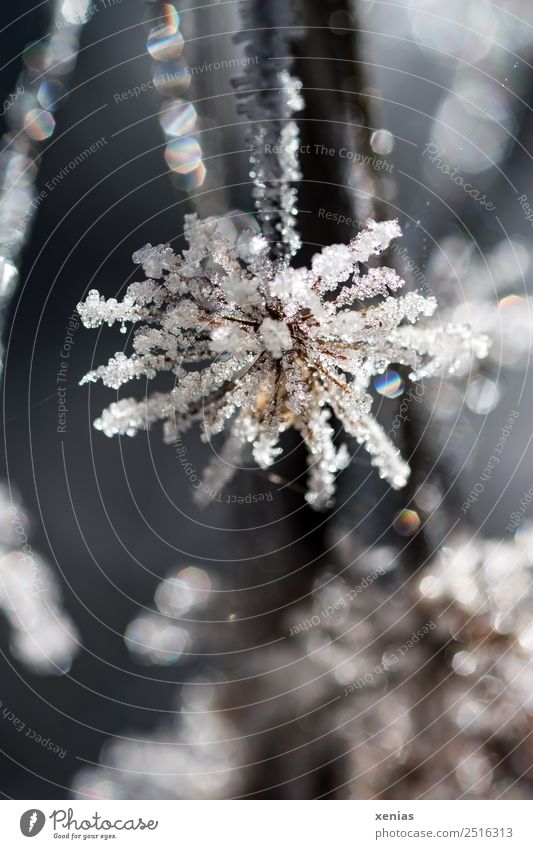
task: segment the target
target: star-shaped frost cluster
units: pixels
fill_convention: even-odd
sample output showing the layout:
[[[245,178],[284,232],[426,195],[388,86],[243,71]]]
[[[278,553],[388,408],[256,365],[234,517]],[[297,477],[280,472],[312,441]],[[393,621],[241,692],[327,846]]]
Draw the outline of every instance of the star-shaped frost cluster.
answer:
[[[371,219],[349,244],[327,246],[313,256],[310,268],[294,268],[270,257],[266,239],[251,228],[239,231],[228,219],[199,219],[192,214],[186,218],[185,234],[189,247],[178,256],[169,245],[145,246],[132,257],[149,279],[129,285],[122,301],[107,299],[93,289],[78,309],[85,327],[135,323],[132,354],[119,353],[84,378],[82,382],[101,380],[115,390],[134,378],[153,379],[160,371],[174,374],[174,388],[167,392],[156,392],[140,400],[125,397],[107,407],[94,425],[108,435],[132,435],[162,420],[165,441],[172,442],[195,422],[199,422],[205,442],[230,426],[226,443],[204,473],[205,491],[217,491],[227,483],[247,446],[251,446],[255,462],[263,469],[272,465],[280,453],[279,436],[290,427],[297,429],[307,447],[309,467],[307,501],[317,509],[331,504],[337,472],[351,461],[346,444],[336,444],[332,412],[347,435],[366,449],[379,472],[395,489],[406,485],[410,468],[371,413],[372,398],[368,391],[372,378],[394,364],[409,366],[411,380],[452,373],[487,354],[487,339],[472,334],[467,326],[426,321],[438,306],[434,298],[415,291],[393,296],[405,283],[390,267],[367,267],[371,257],[381,254],[402,231],[396,221],[375,222]]]

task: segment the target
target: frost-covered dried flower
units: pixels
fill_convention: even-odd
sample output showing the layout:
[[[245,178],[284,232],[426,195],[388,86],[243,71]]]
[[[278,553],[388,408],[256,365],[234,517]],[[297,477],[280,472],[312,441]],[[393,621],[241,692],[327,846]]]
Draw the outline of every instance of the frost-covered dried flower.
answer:
[[[101,297],[94,289],[77,308],[86,327],[128,322],[137,323],[131,356],[119,352],[106,364],[87,374],[82,382],[99,380],[116,389],[133,378],[153,378],[158,372],[172,372],[176,385],[168,393],[157,392],[139,401],[128,397],[110,405],[95,424],[108,435],[132,434],[162,420],[165,439],[170,442],[197,420],[207,442],[231,421],[230,450],[209,469],[209,480],[228,479],[228,466],[236,465],[247,444],[251,444],[255,461],[263,468],[269,467],[280,453],[279,435],[291,426],[300,433],[308,449],[310,470],[307,502],[320,509],[331,503],[336,473],[350,462],[347,447],[335,445],[331,414],[335,415],[348,435],[364,446],[381,476],[397,489],[406,484],[410,469],[370,412],[372,400],[368,390],[371,379],[394,363],[409,366],[413,381],[454,370],[487,353],[487,339],[474,335],[464,326],[417,322],[434,314],[436,301],[415,291],[392,297],[404,282],[391,268],[361,268],[372,256],[379,255],[401,232],[397,221],[376,222],[371,219],[349,244],[327,246],[313,257],[310,269],[289,267],[286,262],[270,259],[266,239],[254,232],[238,233],[226,219],[199,220],[194,214],[186,218],[187,250],[177,256],[168,245],[147,246],[133,255],[150,279],[130,285],[122,302]],[[366,305],[359,302],[379,296],[382,300]]]
[[[465,532],[449,534],[446,546],[437,551],[419,577],[410,562],[407,580],[399,551],[391,546],[374,546],[367,550],[355,536],[342,531],[331,542],[332,567],[317,574],[313,595],[287,614],[287,630],[293,643],[304,642],[299,655],[310,660],[317,670],[309,682],[330,680],[340,697],[331,703],[329,723],[344,739],[346,787],[351,798],[528,798],[531,794],[532,705],[533,609],[533,528],[527,525],[512,540],[488,539]]]

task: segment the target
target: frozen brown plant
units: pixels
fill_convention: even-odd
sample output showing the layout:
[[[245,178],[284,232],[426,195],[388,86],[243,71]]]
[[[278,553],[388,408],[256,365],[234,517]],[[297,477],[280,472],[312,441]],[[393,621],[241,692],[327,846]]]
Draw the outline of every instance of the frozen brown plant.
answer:
[[[211,491],[218,491],[229,479],[247,446],[251,446],[255,462],[264,469],[272,465],[282,450],[279,444],[281,433],[295,427],[307,447],[309,471],[306,500],[317,509],[328,507],[334,494],[336,474],[351,461],[347,444],[336,444],[331,414],[341,423],[344,433],[365,448],[380,475],[396,489],[405,486],[410,468],[371,413],[370,380],[393,364],[408,366],[411,381],[450,374],[487,354],[488,341],[465,326],[428,320],[438,308],[434,297],[414,291],[396,295],[405,283],[391,267],[367,267],[368,261],[382,253],[401,232],[397,221],[369,221],[350,243],[327,246],[313,256],[310,268],[296,268],[270,257],[267,239],[252,230],[239,231],[228,218],[199,220],[195,214],[186,217],[185,234],[189,247],[177,255],[169,245],[145,246],[132,257],[143,269],[148,279],[130,284],[122,301],[106,299],[93,289],[78,307],[83,322],[88,328],[130,322],[136,325],[131,355],[119,351],[108,363],[88,373],[81,382],[100,381],[115,390],[135,378],[153,379],[160,371],[172,373],[175,385],[169,392],[156,392],[141,399],[123,397],[106,408],[94,424],[107,435],[133,435],[161,420],[167,443],[198,421],[205,442],[229,427],[228,441],[207,472]]]

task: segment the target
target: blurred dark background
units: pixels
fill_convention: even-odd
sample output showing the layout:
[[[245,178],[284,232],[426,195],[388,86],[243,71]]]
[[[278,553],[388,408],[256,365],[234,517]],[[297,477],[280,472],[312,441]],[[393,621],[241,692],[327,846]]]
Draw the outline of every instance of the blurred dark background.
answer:
[[[78,387],[80,376],[125,343],[114,331],[76,330],[68,364],[68,410],[65,433],[58,433],[57,376],[68,322],[78,302],[91,287],[114,297],[135,277],[131,254],[147,242],[182,245],[183,214],[194,209],[193,200],[171,179],[163,158],[164,142],[156,117],[161,103],[153,90],[117,102],[115,95],[151,79],[151,65],[145,51],[147,9],[140,0],[123,0],[97,12],[84,28],[79,56],[54,136],[42,145],[38,185],[44,185],[81,151],[101,138],[105,144],[50,192],[35,217],[9,319],[4,380],[4,476],[18,492],[30,519],[32,548],[46,557],[58,576],[65,606],[79,630],[82,647],[65,675],[35,675],[10,655],[8,623],[0,617],[1,699],[24,722],[68,751],[60,760],[0,720],[1,793],[14,798],[63,798],[83,761],[96,762],[104,740],[126,733],[148,733],[163,715],[176,709],[176,687],[211,660],[193,655],[170,667],[143,667],[134,662],[124,643],[124,629],[141,608],[150,607],[158,579],[178,563],[213,568],[233,591],[225,606],[237,621],[230,641],[247,649],[277,637],[281,613],[309,592],[316,569],[324,563],[326,517],[307,510],[299,486],[285,487],[249,469],[232,484],[232,493],[273,491],[275,500],[267,507],[238,511],[223,502],[203,513],[191,503],[189,486],[158,432],[114,441],[94,431],[91,422],[113,396],[111,389]],[[377,193],[380,209],[403,220],[406,247],[425,272],[440,241],[474,232],[482,257],[509,234],[523,245],[527,261],[521,289],[529,287],[530,226],[523,218],[509,179],[533,198],[533,173],[530,162],[532,76],[529,45],[519,44],[519,67],[500,65],[502,79],[509,70],[509,131],[513,137],[493,170],[479,170],[478,180],[498,202],[499,225],[459,195],[446,199],[447,185],[427,187],[421,148],[430,140],[434,116],[463,59],[456,54],[436,56],[402,34],[401,10],[379,14],[366,27],[367,3],[361,3],[361,29],[372,31],[357,38],[346,30],[348,9],[330,1],[302,3],[301,19],[311,27],[294,48],[308,103],[302,125],[302,143],[367,145],[357,128],[372,112],[372,128],[386,127],[397,139],[389,158],[396,167]],[[204,120],[207,183],[197,192],[200,212],[251,211],[244,123],[236,111],[229,73],[199,76],[193,96],[211,98],[197,107]],[[301,200],[304,247],[299,261],[306,261],[314,246],[349,239],[353,229],[317,217],[321,206],[343,215],[353,214],[355,197],[340,157],[312,156],[305,159]],[[362,458],[341,480],[339,522],[357,526],[382,497],[379,518],[374,514],[358,529],[368,545],[391,534],[390,518],[403,503],[401,495],[389,495]],[[0,11],[1,97],[6,97],[17,81],[24,45],[48,31],[50,4],[5,0]],[[188,65],[236,55],[229,33],[238,26],[234,5],[216,5],[182,15]],[[305,471],[305,458],[295,441],[292,450],[275,471],[283,481]],[[489,516],[492,527],[501,531],[513,503],[513,495],[491,514],[491,493],[480,508],[479,525]],[[501,385],[505,409],[516,406],[524,376],[516,372]],[[200,469],[210,454],[194,435],[186,438],[192,462]],[[464,454],[477,436],[480,425],[468,421],[461,430]],[[514,497],[531,483],[525,461],[513,484]],[[517,456],[526,445],[529,428],[525,415],[517,425]],[[483,420],[486,444],[494,443],[502,421]],[[531,408],[531,389],[526,389],[520,403]],[[501,492],[502,480],[492,481],[494,500]],[[361,58],[369,57],[363,83]]]

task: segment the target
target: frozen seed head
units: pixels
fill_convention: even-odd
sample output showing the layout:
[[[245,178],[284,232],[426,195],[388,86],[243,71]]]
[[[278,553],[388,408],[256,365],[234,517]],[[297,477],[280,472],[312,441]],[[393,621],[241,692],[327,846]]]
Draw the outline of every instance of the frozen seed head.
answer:
[[[267,241],[255,232],[237,234],[224,218],[200,220],[193,215],[185,217],[188,248],[178,255],[167,245],[146,246],[134,255],[134,261],[142,267],[148,279],[129,286],[123,300],[106,299],[93,290],[77,308],[86,327],[132,322],[136,326],[131,354],[119,353],[83,378],[82,382],[101,380],[115,390],[135,378],[151,379],[164,370],[175,377],[172,391],[151,394],[141,400],[126,398],[109,405],[95,425],[106,433],[131,435],[162,420],[167,442],[198,421],[205,441],[228,429],[228,447],[210,465],[206,473],[213,493],[229,480],[228,468],[237,466],[248,445],[256,462],[265,469],[280,455],[279,435],[290,426],[300,433],[308,449],[309,471],[307,501],[318,509],[331,504],[337,473],[349,463],[347,446],[336,444],[330,419],[333,412],[347,435],[365,448],[380,475],[396,489],[406,485],[410,468],[370,412],[372,400],[368,390],[372,379],[393,364],[408,366],[412,381],[453,372],[488,354],[488,341],[465,326],[427,321],[436,310],[436,300],[416,292],[393,296],[404,284],[394,270],[386,267],[361,268],[371,257],[379,255],[401,232],[397,221],[372,221],[347,245],[326,246],[312,258],[311,268],[292,268],[285,261],[269,259]],[[382,299],[364,304],[370,298]]]

